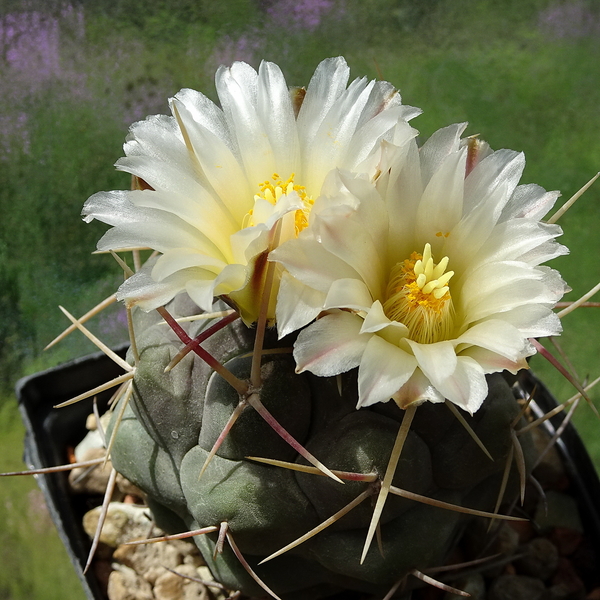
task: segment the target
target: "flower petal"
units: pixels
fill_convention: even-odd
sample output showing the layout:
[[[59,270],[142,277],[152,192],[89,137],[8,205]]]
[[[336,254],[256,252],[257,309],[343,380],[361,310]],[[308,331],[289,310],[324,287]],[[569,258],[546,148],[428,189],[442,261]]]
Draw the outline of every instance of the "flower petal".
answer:
[[[281,278],[276,310],[276,316],[278,335],[280,339],[292,332],[302,328],[316,318],[322,310],[327,295],[303,284],[286,272],[284,272]]]
[[[114,226],[98,241],[98,250],[105,250],[125,248],[148,247],[164,252],[174,247],[195,247],[207,254],[226,260],[224,256],[212,242],[198,230],[168,211],[151,208],[136,207],[130,199],[137,194],[143,194],[148,192],[114,191],[110,192],[99,192],[88,199],[83,208],[83,214],[87,222],[96,219]]]
[[[526,356],[517,361],[511,361],[505,357],[483,348],[473,346],[461,352],[461,356],[469,357],[475,360],[481,367],[485,373],[491,373],[500,372],[505,370],[513,374],[524,368],[528,368]]]
[[[407,339],[407,341],[414,354],[419,366],[423,373],[438,390],[443,383],[454,373],[457,363],[456,353],[452,342],[448,341],[444,341],[431,344],[423,344]]]
[[[471,327],[455,340],[455,344],[458,354],[463,347],[474,346],[485,348],[509,359],[513,361],[517,361],[526,353],[529,343],[519,330],[506,321],[498,319],[491,319],[479,323]]]
[[[561,235],[562,231],[559,226],[542,223],[529,219],[516,219],[498,224],[491,233],[470,266],[471,270],[483,263],[510,260],[518,260],[534,265],[540,263],[525,261],[523,257],[534,252],[544,244]],[[569,252],[561,246],[556,255]]]
[[[409,379],[393,396],[394,401],[401,409],[405,409],[412,404],[418,405],[426,401],[434,403],[441,403],[445,401],[444,395],[440,394],[422,372],[420,368],[416,368],[413,374]]]
[[[417,365],[415,357],[394,345],[389,343],[377,335],[370,336],[370,338],[360,362],[358,382],[359,390],[359,401],[357,407],[369,406],[378,402],[388,402],[406,382],[414,372]]]
[[[478,362],[469,356],[459,356],[457,361],[456,368],[451,376],[446,379],[442,384],[436,384],[436,388],[446,398],[471,414],[477,411],[487,396],[488,388],[484,370]]]
[[[200,267],[217,274],[226,266],[226,263],[213,257],[208,256],[198,251],[194,248],[175,248],[165,252],[163,255],[159,256],[151,272],[152,278],[156,281],[162,281],[176,272],[185,269],[193,267]]]
[[[358,279],[348,278],[334,280],[327,294],[323,307],[323,309],[340,308],[345,308],[352,309],[356,311],[368,311],[373,302],[372,296],[364,282]]]
[[[190,270],[180,270],[158,283],[150,276],[151,265],[147,265],[124,282],[119,288],[117,294],[117,299],[125,301],[128,307],[138,306],[147,311],[163,306],[184,289],[187,281],[190,276]],[[202,277],[202,269],[194,269],[194,275],[197,279]],[[205,272],[207,278],[213,278],[211,273]]]
[[[341,259],[331,254],[320,244],[311,239],[305,237],[294,240],[290,240],[269,254],[271,259],[283,264],[290,274],[306,285],[326,294],[333,282],[339,278],[351,278],[360,280],[358,273],[349,265]]]
[[[381,302],[377,299],[372,305],[368,311],[361,329],[361,333],[376,333],[388,342],[394,345],[398,346],[401,339],[407,337],[409,333],[408,328],[402,323],[390,320],[385,314]]]
[[[154,208],[158,210],[166,210],[179,217],[197,230],[214,244],[229,262],[232,258],[229,237],[238,229],[238,225],[234,223],[231,213],[222,207],[214,198],[198,185],[194,185],[188,190],[183,190],[184,193],[146,190],[142,191],[133,191],[128,194],[128,198],[135,206],[145,208]]]
[[[540,304],[527,304],[505,312],[501,314],[502,321],[509,323],[518,329],[523,337],[528,338],[535,338],[555,336],[559,335],[562,331],[562,325],[560,319],[557,314],[548,307]]]
[[[318,238],[323,247],[334,256],[340,259],[355,270],[366,284],[374,298],[379,298],[383,296],[384,266],[385,255],[381,242],[381,235],[377,235],[382,229],[380,224],[385,218],[385,207],[378,197],[370,194],[375,190],[364,180],[365,189],[370,193],[361,197],[361,204],[356,212],[350,210],[344,215],[323,211],[316,215],[311,225],[314,236]],[[371,212],[370,216],[360,217],[366,212]]]
[[[210,311],[211,302],[213,302],[214,298],[215,283],[214,278],[208,278],[204,279],[196,278],[189,278],[186,283],[184,288],[192,300],[203,310]]]
[[[307,370],[319,376],[333,376],[358,366],[371,335],[360,335],[361,318],[348,312],[340,311],[325,316],[301,331],[294,346],[294,356],[297,366],[296,371],[299,373]]]
[[[476,270],[477,276],[472,275],[465,284],[463,290],[463,304],[464,324],[466,325],[494,315],[502,313],[527,304],[545,304],[551,306],[561,297],[565,290],[565,285],[557,272],[540,267],[534,269],[518,263],[503,262],[494,264],[492,268]]]
[[[203,94],[197,91],[185,87],[174,96],[180,103],[184,105],[192,120],[199,125],[202,129],[210,132],[217,138],[223,141],[226,145],[235,155],[239,154],[239,149],[235,146],[235,142],[231,135],[223,110]]]
[[[248,64],[238,62],[233,64],[230,69],[219,69],[216,79],[217,92],[230,126],[230,130],[235,136],[248,181],[258,184],[278,170],[275,159],[275,154],[271,146],[268,134],[263,123],[257,113],[258,75]]]
[[[399,106],[380,113],[373,117],[357,130],[349,143],[343,160],[340,166],[349,170],[360,172],[359,165],[363,164],[379,147],[384,138],[392,137],[393,131],[396,125],[403,115],[405,107]]]
[[[127,157],[141,156],[160,160],[162,162],[177,166],[184,172],[188,171],[191,164],[189,154],[186,148],[175,118],[167,115],[153,115],[131,125],[123,148]]]
[[[349,78],[349,68],[343,57],[324,59],[317,67],[308,86],[297,120],[297,125],[299,133],[302,152],[305,156],[314,145],[314,139],[324,119],[334,103],[345,89]]]
[[[523,154],[511,150],[504,149],[494,152],[480,161],[466,178],[464,194],[465,211],[474,210],[478,205],[485,203],[487,212],[493,220],[497,222],[503,209],[515,189],[522,174],[525,164],[525,159]],[[506,192],[503,196],[495,197],[491,193],[500,185],[505,186]],[[492,197],[496,201],[491,201]]]
[[[541,219],[551,210],[560,194],[560,192],[556,191],[547,192],[541,187],[535,184],[518,185],[504,208],[500,217],[499,222],[503,222],[511,219],[526,218],[537,220]]]
[[[285,79],[279,67],[273,63],[263,61],[259,68],[257,99],[257,116],[264,125],[276,162],[278,171],[284,174],[290,174],[294,172],[300,160],[300,148],[295,118],[290,95]]]
[[[423,188],[427,186],[431,178],[449,154],[457,152],[460,146],[460,137],[466,128],[467,123],[457,123],[441,129],[434,133],[423,145],[420,150],[422,182]]]
[[[466,149],[448,154],[441,163],[438,169],[432,175],[423,192],[416,216],[416,237],[420,240],[434,242],[437,233],[447,234],[459,221],[463,213],[463,206],[464,174],[466,162]],[[434,254],[436,249],[432,243]],[[441,202],[440,198],[445,198]]]
[[[310,193],[317,196],[320,192],[320,185],[324,179],[324,175],[337,166],[346,167],[344,161],[348,146],[356,130],[361,114],[373,88],[374,82],[367,82],[366,79],[354,80],[347,89],[337,98],[324,118],[314,136],[310,153],[305,153],[306,167],[304,174],[305,184]]]
[[[389,225],[389,239],[394,240],[394,244],[388,243],[391,265],[400,262],[416,250],[415,229],[415,224],[423,191],[420,156],[415,140],[411,139],[402,146],[394,148],[390,147],[389,166],[390,178],[385,196]]]
[[[181,125],[186,131],[193,150],[193,159],[196,164],[193,172],[203,186],[215,190],[215,202],[220,203],[222,209],[230,212],[235,223],[239,224],[252,205],[255,190],[250,187],[247,175],[243,167],[226,142],[211,131],[195,121],[185,105],[176,96],[171,102],[172,111],[179,115],[181,121]],[[269,174],[273,171],[269,169],[265,172]],[[256,185],[262,180],[257,178]]]

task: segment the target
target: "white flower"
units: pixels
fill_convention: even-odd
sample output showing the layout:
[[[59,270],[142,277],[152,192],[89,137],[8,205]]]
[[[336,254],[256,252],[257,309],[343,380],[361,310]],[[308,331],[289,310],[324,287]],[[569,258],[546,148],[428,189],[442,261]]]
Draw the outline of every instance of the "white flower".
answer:
[[[559,227],[539,221],[555,203],[558,192],[546,192],[537,185],[517,185],[524,166],[524,155],[508,150],[491,151],[487,145],[472,138],[460,141],[465,125],[456,125],[437,131],[419,151],[414,138],[416,132],[405,123],[397,126],[393,143],[385,143],[377,194],[362,178],[339,172],[337,188],[330,186],[328,200],[320,199],[313,209],[311,228],[271,255],[287,268],[278,300],[278,327],[282,335],[302,326],[321,313],[321,317],[298,334],[294,352],[299,371],[308,370],[320,376],[330,376],[359,367],[359,407],[394,399],[402,409],[413,403],[451,401],[473,414],[488,394],[485,374],[505,370],[514,372],[526,366],[525,358],[536,352],[528,339],[560,333],[560,321],[551,309],[565,291],[565,285],[557,272],[539,264],[567,252],[554,239],[562,233]]]
[[[141,179],[143,190],[100,192],[86,202],[83,212],[86,221],[97,219],[113,226],[98,243],[99,250],[149,247],[162,253],[154,265],[133,276],[120,288],[118,297],[148,310],[161,306],[183,290],[203,309],[210,310],[214,296],[220,296],[236,307],[247,324],[256,321],[268,249],[291,238],[308,225],[308,216],[328,172],[337,167],[374,175],[382,140],[390,136],[397,121],[415,116],[420,111],[402,105],[399,93],[387,82],[357,79],[346,88],[350,71],[342,57],[324,60],[316,70],[307,89],[289,89],[278,66],[264,61],[257,72],[241,61],[229,68],[221,67],[216,73],[216,86],[221,108],[195,90],[183,89],[170,102],[173,117],[155,116],[133,125],[124,148],[126,156],[117,162],[116,167]],[[278,288],[277,279],[272,295],[272,305]],[[282,222],[276,235],[273,225]]]

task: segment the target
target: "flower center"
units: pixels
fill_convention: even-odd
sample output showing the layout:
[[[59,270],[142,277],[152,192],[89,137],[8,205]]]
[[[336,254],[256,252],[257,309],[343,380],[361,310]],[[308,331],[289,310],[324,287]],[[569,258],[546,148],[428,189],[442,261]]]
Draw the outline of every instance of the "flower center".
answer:
[[[302,203],[302,208],[295,211],[294,219],[296,236],[308,226],[308,220],[310,212],[314,203],[314,199],[307,194],[305,187],[294,183],[295,174],[293,172],[287,180],[282,180],[278,173],[273,173],[271,180],[267,180],[258,184],[260,192],[254,196],[254,200],[263,199],[275,205],[282,196],[294,192],[298,195]],[[253,214],[253,210],[249,210],[245,225],[250,226],[254,225]]]
[[[410,257],[392,268],[383,307],[388,319],[400,322],[408,327],[410,339],[422,343],[433,343],[450,338],[453,330],[454,309],[448,284],[455,272],[446,270],[449,260],[446,256],[435,265],[431,252],[431,245],[426,243],[422,255],[414,251]]]

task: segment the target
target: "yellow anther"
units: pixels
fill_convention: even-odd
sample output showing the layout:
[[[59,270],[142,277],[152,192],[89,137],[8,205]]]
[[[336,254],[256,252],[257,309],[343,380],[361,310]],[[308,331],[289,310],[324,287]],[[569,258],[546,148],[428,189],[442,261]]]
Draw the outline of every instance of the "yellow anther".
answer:
[[[301,200],[303,207],[295,211],[295,226],[296,236],[301,231],[308,226],[309,215],[314,201],[311,197],[307,195],[305,186],[298,185],[294,183],[295,173],[292,173],[284,182],[278,173],[273,173],[271,180],[266,180],[258,184],[259,193],[254,196],[255,201],[261,199],[266,200],[275,206],[282,196],[295,192]],[[244,227],[256,225],[252,218],[253,211],[251,210],[245,216],[243,222]]]

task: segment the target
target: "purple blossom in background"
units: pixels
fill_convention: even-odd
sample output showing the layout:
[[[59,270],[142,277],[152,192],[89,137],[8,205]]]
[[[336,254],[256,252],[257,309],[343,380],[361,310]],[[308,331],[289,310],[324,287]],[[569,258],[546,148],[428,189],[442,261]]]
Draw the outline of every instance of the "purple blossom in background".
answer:
[[[39,10],[40,3],[23,1],[20,10],[0,16],[0,160],[13,156],[18,148],[25,153],[31,152],[30,131],[34,129],[36,110],[40,103],[46,102],[50,91],[54,102],[69,104],[73,101],[108,111],[126,126],[151,114],[168,112],[167,98],[174,93],[172,77],[155,78],[148,74],[140,57],[146,56],[149,52],[142,41],[115,37],[111,43],[91,54],[86,39],[85,15],[82,7],[66,2],[47,10]]]
[[[268,4],[265,11],[275,25],[284,29],[303,30],[310,32],[314,31],[321,23],[324,17],[330,14],[337,6],[338,12],[343,10],[339,3],[335,0],[280,0]]]
[[[557,38],[575,38],[588,37],[600,35],[600,15],[594,14],[584,2],[573,2],[564,4],[556,4],[542,11],[539,16],[539,26],[545,33]]]
[[[29,155],[31,145],[28,113],[24,111],[29,108],[34,99],[42,97],[49,85],[59,82],[63,91],[75,97],[82,97],[85,88],[86,74],[64,58],[69,54],[64,49],[69,49],[74,56],[77,52],[77,45],[83,38],[85,33],[82,9],[66,4],[51,13],[33,10],[9,13],[0,17],[0,160],[9,158],[17,148]]]
[[[7,67],[12,70],[14,75],[27,77],[31,84],[42,84],[46,80],[59,74],[60,70],[59,45],[59,25],[57,19],[50,18],[37,12],[7,14],[0,22],[0,39],[2,44],[4,61]]]
[[[69,83],[71,89],[82,85],[82,77],[65,63],[61,51],[65,45],[64,38],[79,41],[84,37],[83,13],[81,8],[76,9],[69,5],[65,5],[53,15],[37,11],[9,13],[0,18],[0,44],[3,97],[9,89],[13,100],[18,102],[31,95],[36,94],[43,90],[48,83],[59,80],[63,83]]]

